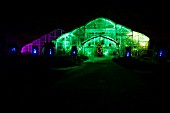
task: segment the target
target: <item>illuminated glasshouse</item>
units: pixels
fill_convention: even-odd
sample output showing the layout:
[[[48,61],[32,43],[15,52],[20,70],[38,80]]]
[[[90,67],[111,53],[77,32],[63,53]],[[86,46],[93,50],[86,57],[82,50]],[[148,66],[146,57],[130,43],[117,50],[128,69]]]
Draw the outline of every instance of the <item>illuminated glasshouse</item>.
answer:
[[[131,29],[124,26],[116,23],[106,18],[101,17],[93,20],[84,25],[77,28],[69,32],[64,32],[63,30],[59,29],[52,32],[43,36],[42,37],[23,47],[21,52],[33,52],[33,50],[32,50],[34,46],[37,46],[39,55],[43,54],[44,50],[43,51],[44,43],[48,42],[52,42],[54,45],[54,55],[70,55],[71,51],[73,47],[76,47],[79,55],[94,56],[109,56],[113,55],[124,56],[126,55],[128,50],[131,56],[139,56],[143,54],[148,48],[149,44],[149,38],[145,35],[141,33],[134,31],[131,30]]]
[[[65,31],[61,29],[56,29],[54,30],[49,33],[44,35],[30,43],[26,44],[23,48],[22,46],[21,53],[35,53],[39,55],[42,55],[44,51],[44,47],[46,43],[50,43],[52,40],[57,38],[63,34],[65,33]]]

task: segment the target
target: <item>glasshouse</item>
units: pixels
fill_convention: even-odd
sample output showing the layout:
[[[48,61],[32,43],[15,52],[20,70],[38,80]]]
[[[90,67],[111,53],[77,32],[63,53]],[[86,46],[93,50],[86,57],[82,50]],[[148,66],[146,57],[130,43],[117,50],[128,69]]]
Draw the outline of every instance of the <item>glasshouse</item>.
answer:
[[[149,43],[149,38],[145,35],[136,31],[131,30],[131,29],[124,26],[116,23],[111,20],[106,18],[101,17],[93,20],[69,32],[65,32],[65,31],[61,29],[57,29],[47,34],[22,47],[21,53],[29,52],[34,54],[35,53],[39,55],[44,55],[48,53],[52,55],[70,55],[74,47],[75,49],[76,47],[77,54],[81,55],[90,56],[110,56],[114,55],[123,56],[127,55],[132,56],[139,56],[143,54],[148,49]]]

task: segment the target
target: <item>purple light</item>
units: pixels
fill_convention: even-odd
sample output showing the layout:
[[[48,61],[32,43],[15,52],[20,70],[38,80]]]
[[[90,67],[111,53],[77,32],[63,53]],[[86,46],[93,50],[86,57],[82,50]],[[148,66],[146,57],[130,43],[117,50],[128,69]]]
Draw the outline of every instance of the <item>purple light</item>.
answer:
[[[48,34],[46,34],[37,39],[26,45],[22,47],[21,52],[22,53],[28,53],[26,52],[32,53],[32,45],[34,45],[38,47],[38,53],[36,54],[40,55],[43,47],[46,42],[50,42],[58,37],[64,33],[65,32],[61,29],[57,29],[53,31]],[[53,52],[49,53],[52,54],[52,53]]]

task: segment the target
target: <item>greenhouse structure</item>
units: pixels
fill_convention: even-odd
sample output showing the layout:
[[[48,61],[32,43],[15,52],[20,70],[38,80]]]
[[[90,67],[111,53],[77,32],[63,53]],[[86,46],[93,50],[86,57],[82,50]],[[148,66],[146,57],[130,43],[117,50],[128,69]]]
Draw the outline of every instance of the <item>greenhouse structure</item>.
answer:
[[[45,48],[46,48],[45,44],[50,43],[54,44],[52,45],[50,51],[50,54],[52,49],[54,53],[53,55],[70,55],[73,47],[77,47],[77,54],[81,55],[90,56],[111,56],[115,55],[119,56],[123,56],[127,55],[127,51],[130,56],[138,56],[142,55],[146,51],[147,51],[149,44],[149,38],[145,35],[136,31],[131,30],[131,29],[124,26],[116,23],[111,20],[106,18],[101,17],[93,20],[69,32],[65,32],[65,31],[61,29],[57,29],[45,35],[22,47],[21,53],[30,52],[28,53],[33,53],[36,51],[38,55],[44,55]],[[34,48],[36,47],[37,49]]]

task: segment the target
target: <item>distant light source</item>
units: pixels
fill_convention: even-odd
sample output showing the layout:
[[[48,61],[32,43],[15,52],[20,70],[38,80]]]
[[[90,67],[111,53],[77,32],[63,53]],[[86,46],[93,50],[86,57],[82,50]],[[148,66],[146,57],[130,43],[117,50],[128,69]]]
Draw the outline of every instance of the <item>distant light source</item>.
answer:
[[[11,50],[12,52],[16,52],[16,48],[14,46]]]
[[[76,51],[74,49],[73,54],[76,54]]]
[[[37,55],[38,53],[38,47],[36,46],[32,46],[32,53],[33,55]]]
[[[75,56],[76,54],[77,56],[77,47],[76,46],[72,46],[71,55]]]
[[[52,50],[50,48],[49,53],[50,51],[50,56],[52,54]]]
[[[131,57],[131,47],[126,47],[126,57]]]
[[[17,54],[17,49],[18,51],[17,47],[10,47],[9,50],[9,54],[13,54],[13,55]]]
[[[163,52],[162,54],[162,49],[159,53],[159,56],[162,56]]]
[[[129,51],[126,53],[126,57],[129,57],[130,56],[130,52]]]
[[[37,53],[36,49],[33,49],[33,53],[36,54]]]

